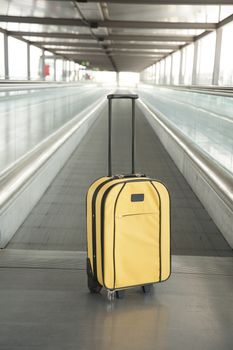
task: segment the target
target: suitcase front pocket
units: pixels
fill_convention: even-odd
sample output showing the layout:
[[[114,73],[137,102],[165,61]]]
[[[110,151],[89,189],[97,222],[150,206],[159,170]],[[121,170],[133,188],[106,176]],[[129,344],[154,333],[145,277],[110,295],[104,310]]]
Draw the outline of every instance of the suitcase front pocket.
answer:
[[[143,213],[134,213],[118,215],[115,220],[115,232],[114,261],[115,283],[115,288],[121,288],[155,282],[159,280],[160,272],[160,221],[159,212],[147,212]]]

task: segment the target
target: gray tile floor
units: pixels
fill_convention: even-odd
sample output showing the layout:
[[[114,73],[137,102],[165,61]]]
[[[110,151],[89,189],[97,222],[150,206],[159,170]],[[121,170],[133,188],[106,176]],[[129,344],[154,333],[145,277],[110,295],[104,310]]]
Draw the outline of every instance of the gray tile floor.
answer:
[[[233,272],[232,268],[233,259],[228,257],[201,257],[173,256],[173,272],[169,281],[154,286],[152,293],[144,296],[139,289],[128,290],[124,300],[116,300],[112,303],[108,302],[105,292],[98,295],[92,295],[87,291],[86,282],[86,275],[82,266],[75,269],[64,268],[60,265],[58,269],[50,268],[0,268],[0,350],[7,350],[110,350],[155,350],[179,350],[183,349],[200,350],[231,350],[233,339],[232,331],[233,323],[233,313],[231,308],[233,301]],[[38,258],[37,253],[34,260]]]
[[[72,250],[84,251],[86,246],[85,230],[85,196],[89,185],[97,178],[106,174],[107,168],[107,111],[105,111],[73,154],[65,166],[15,235],[8,247],[12,249]],[[136,168],[137,172],[145,173],[150,176],[161,180],[167,185],[171,193],[172,209],[172,254],[184,255],[232,256],[232,251],[214,223],[183,177],[150,127],[142,113],[137,108],[136,119],[136,138],[137,142],[136,151]],[[130,105],[128,101],[114,101],[113,131],[113,166],[115,173],[130,172]]]
[[[0,251],[0,350],[7,350],[153,350],[231,350],[233,342],[232,330],[233,326],[233,259],[231,250],[214,224],[152,131],[141,113],[137,110],[137,170],[164,181],[170,189],[172,200],[172,274],[169,280],[155,286],[151,294],[143,295],[139,289],[133,289],[127,292],[125,299],[108,302],[105,291],[98,295],[92,295],[87,291],[85,265],[85,229],[85,211],[84,207],[86,190],[92,181],[106,172],[106,144],[107,118],[105,112],[99,119],[16,234],[6,250]],[[120,153],[114,155],[116,173],[129,170],[129,147],[127,147],[129,123],[126,118],[129,110],[125,102],[118,106],[118,112],[115,116],[114,144]]]

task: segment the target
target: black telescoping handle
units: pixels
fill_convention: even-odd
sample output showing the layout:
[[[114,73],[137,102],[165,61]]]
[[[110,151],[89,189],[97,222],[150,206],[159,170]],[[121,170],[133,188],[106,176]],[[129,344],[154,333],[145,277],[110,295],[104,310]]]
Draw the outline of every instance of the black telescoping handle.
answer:
[[[109,100],[114,99],[131,99],[133,100],[138,99],[138,95],[136,94],[111,94],[107,95],[107,97]]]
[[[132,174],[136,173],[135,172],[135,101],[138,97],[138,95],[134,94],[110,94],[107,96],[108,100],[108,107],[109,105],[108,114],[108,165],[108,176],[112,176],[112,142],[111,138],[112,122],[112,99],[131,99],[132,101]]]

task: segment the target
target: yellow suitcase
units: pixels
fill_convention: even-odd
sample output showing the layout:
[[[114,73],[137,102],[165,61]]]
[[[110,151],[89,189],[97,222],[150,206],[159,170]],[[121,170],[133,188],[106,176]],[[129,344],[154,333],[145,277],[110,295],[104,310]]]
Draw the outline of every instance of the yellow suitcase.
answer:
[[[114,291],[117,297],[122,297],[125,289],[137,286],[141,286],[144,292],[148,292],[153,283],[165,281],[170,276],[171,264],[170,241],[170,202],[168,190],[161,182],[148,178],[144,175],[134,174],[134,150],[135,102],[137,95],[110,94],[108,98],[109,104],[109,119],[108,176],[96,180],[90,187],[87,194],[86,208],[87,216],[87,265],[88,285],[90,292],[97,293],[104,287],[108,290],[110,299],[114,297]],[[111,125],[112,101],[116,98],[130,98],[132,102],[132,175],[118,175],[112,176],[111,165]]]

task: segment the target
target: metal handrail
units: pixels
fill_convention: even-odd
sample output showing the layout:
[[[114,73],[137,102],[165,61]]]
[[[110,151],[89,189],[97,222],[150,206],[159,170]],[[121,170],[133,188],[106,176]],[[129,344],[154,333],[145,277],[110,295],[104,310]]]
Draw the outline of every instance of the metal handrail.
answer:
[[[37,146],[30,152],[1,174],[0,179],[0,210],[6,209],[8,204],[15,195],[49,159],[72,135],[75,132],[95,113],[103,107],[107,99],[102,97],[93,104],[85,109],[59,129]],[[79,119],[83,116],[83,119]]]
[[[171,137],[185,152],[190,158],[198,167],[207,181],[218,195],[233,212],[233,176],[216,163],[199,149],[190,139],[182,133],[174,126],[167,119],[162,113],[156,110],[155,114],[140,98],[139,102],[147,111]]]
[[[149,83],[150,82],[142,84],[147,85],[157,88],[164,88],[172,90],[183,91],[194,93],[212,95],[227,97],[233,98],[233,88],[231,87],[212,86],[196,85],[171,85],[157,84]]]
[[[87,87],[97,85],[95,84],[90,84],[78,82],[76,83],[63,83],[65,82],[60,83],[56,83],[44,82],[45,83],[39,82],[33,82],[21,83],[23,82],[17,83],[1,83],[1,80],[0,82],[0,92],[19,91],[33,90],[50,89],[58,88],[71,87]]]

